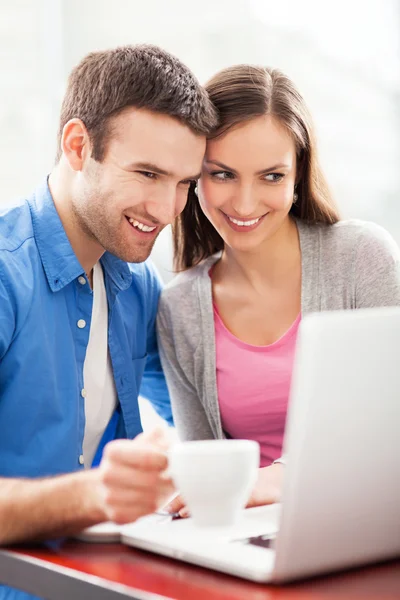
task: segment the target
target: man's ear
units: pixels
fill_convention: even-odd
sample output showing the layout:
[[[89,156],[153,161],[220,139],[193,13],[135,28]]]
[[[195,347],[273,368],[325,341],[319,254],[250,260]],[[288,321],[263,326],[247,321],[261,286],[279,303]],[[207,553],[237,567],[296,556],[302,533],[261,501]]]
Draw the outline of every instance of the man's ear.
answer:
[[[91,154],[91,146],[87,130],[83,122],[79,118],[75,118],[68,121],[64,126],[61,139],[61,149],[66,159],[72,170],[77,171],[81,171],[85,161]]]

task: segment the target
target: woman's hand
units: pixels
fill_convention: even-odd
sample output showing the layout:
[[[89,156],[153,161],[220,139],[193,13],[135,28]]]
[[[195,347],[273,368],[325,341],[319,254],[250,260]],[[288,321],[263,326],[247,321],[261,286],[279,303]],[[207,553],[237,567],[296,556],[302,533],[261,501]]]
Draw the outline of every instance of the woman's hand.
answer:
[[[259,469],[257,481],[246,507],[248,508],[253,507],[266,505],[279,502],[281,498],[284,471],[285,466],[280,463],[275,463],[270,466]],[[164,509],[171,513],[179,513],[179,516],[185,518],[191,516],[182,496],[178,495]]]
[[[250,498],[247,504],[247,508],[251,507],[267,505],[273,503],[280,502],[282,490],[284,472],[285,466],[280,463],[275,463],[267,467],[261,468],[259,470],[257,481]]]

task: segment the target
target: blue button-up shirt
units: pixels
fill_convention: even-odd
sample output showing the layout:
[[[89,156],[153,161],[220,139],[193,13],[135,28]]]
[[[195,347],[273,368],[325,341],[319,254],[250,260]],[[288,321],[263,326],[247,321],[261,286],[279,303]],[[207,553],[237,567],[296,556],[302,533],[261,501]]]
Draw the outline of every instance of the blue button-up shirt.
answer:
[[[82,469],[81,460],[85,421],[84,401],[81,392],[84,387],[83,369],[91,322],[93,295],[83,270],[69,242],[57,212],[46,181],[31,197],[5,210],[0,216],[0,476],[21,477],[47,476]],[[108,343],[120,407],[111,436],[133,438],[142,431],[138,402],[139,392],[150,399],[161,416],[172,423],[169,398],[158,355],[155,327],[155,320],[160,290],[160,281],[150,262],[129,265],[106,252],[101,258],[108,302]]]

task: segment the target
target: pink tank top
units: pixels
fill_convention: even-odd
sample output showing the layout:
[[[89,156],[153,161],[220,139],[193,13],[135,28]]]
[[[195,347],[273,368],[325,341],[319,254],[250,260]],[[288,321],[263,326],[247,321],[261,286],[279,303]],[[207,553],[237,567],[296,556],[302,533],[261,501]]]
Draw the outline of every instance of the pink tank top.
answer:
[[[261,457],[260,466],[265,467],[281,456],[296,341],[301,315],[299,315],[288,331],[276,342],[267,346],[254,346],[241,341],[226,328],[214,304],[214,314],[216,349],[216,368],[218,396],[223,429],[229,437],[256,440],[260,443]]]

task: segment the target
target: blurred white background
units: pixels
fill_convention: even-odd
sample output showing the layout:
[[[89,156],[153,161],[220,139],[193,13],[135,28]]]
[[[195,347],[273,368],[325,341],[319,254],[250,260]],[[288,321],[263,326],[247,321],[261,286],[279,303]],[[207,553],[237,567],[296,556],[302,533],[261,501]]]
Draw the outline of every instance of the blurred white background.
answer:
[[[174,53],[190,67],[202,82],[220,68],[235,63],[248,62],[279,67],[295,80],[311,108],[316,124],[323,167],[344,216],[373,220],[384,225],[400,243],[400,0],[337,0],[329,2],[310,0],[278,2],[269,0],[203,0],[197,3],[186,0],[25,0],[0,0],[0,203],[4,204],[19,196],[28,194],[51,168],[54,160],[58,113],[68,73],[86,52],[124,44],[143,42],[155,43]],[[156,245],[153,257],[166,281],[171,275],[171,248],[169,231],[164,231]]]

